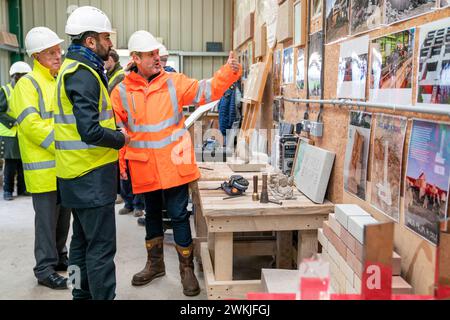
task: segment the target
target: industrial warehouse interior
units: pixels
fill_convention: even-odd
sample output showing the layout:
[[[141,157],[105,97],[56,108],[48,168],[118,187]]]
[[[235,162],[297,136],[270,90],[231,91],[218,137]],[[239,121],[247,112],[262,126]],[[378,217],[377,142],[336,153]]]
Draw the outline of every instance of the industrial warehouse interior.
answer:
[[[192,302],[169,311],[182,316],[206,315],[211,318],[223,311],[193,307],[199,301],[266,301],[253,309],[232,310],[233,314],[270,317],[270,301],[450,300],[450,0],[61,0],[0,0],[0,283],[0,300],[160,300]]]

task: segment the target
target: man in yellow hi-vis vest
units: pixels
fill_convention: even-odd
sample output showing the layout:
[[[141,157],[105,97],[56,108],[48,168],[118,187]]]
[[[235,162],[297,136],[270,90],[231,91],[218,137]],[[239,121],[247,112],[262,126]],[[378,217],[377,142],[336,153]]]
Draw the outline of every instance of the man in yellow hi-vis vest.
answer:
[[[112,30],[111,24],[107,16],[97,8],[85,6],[74,10],[67,20],[66,32],[71,38],[72,42],[58,77],[55,118],[56,173],[61,191],[62,203],[73,210],[73,233],[69,256],[71,269],[80,280],[78,287],[76,280],[72,294],[74,299],[110,300],[115,298],[116,283],[114,258],[116,251],[115,203],[117,193],[118,159],[118,151],[130,141],[125,131],[117,131],[112,106],[107,89],[108,83],[103,64],[108,58],[112,45],[110,34]]]
[[[113,49],[112,49],[109,54],[109,58],[108,59],[105,63],[105,68],[107,72],[108,82],[108,91],[111,95],[112,90],[116,87],[115,86],[122,82],[125,77],[125,72],[122,67],[120,63],[120,58],[117,52]]]
[[[60,205],[56,179],[53,107],[54,96],[56,92],[56,77],[61,65],[61,46],[62,40],[50,29],[43,27],[39,27],[31,29],[26,37],[25,42],[28,55],[34,59],[33,71],[21,78],[14,89],[12,100],[12,113],[18,124],[18,136],[24,171],[27,190],[32,194],[33,205],[35,212],[35,252],[36,264],[34,272],[39,284],[46,286],[52,289],[67,289],[67,279],[58,274],[57,271],[66,271],[68,266],[66,243],[70,224],[70,210]]]
[[[17,137],[17,131],[16,120],[10,115],[12,114],[10,106],[11,97],[16,84],[23,76],[32,71],[30,66],[26,63],[21,61],[13,64],[10,69],[9,73],[11,78],[11,82],[0,89],[0,158],[3,158],[5,163],[4,168],[4,182],[3,186],[4,194],[3,193],[4,200],[9,201],[13,200],[14,184],[15,177],[17,173],[17,192],[18,196],[26,194],[26,188],[24,179],[22,163],[20,155],[19,145]]]

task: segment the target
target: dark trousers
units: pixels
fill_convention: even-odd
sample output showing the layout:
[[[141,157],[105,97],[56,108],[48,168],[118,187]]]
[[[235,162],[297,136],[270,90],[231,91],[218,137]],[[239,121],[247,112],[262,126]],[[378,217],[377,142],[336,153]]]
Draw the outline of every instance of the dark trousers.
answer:
[[[124,200],[125,204],[125,208],[129,209],[130,210],[144,210],[145,206],[144,201],[144,196],[142,195],[134,195],[133,193],[131,181],[130,179],[126,180],[120,180],[120,186],[121,184],[120,193],[121,195]],[[128,176],[130,177],[129,173]]]
[[[34,251],[36,262],[34,270],[35,275],[38,280],[43,280],[55,272],[55,268],[58,264],[67,263],[67,250],[66,245],[70,223],[70,210],[61,206],[57,191],[53,192],[32,195],[32,200],[35,213],[35,246]]]
[[[192,243],[192,238],[189,218],[189,214],[187,210],[189,195],[189,187],[187,183],[186,185],[165,190],[160,190],[144,194],[146,211],[146,240],[151,240],[164,235],[163,226],[163,214],[164,204],[173,227],[174,239],[176,244],[182,247],[189,247]]]
[[[25,185],[23,169],[22,162],[20,159],[4,159],[5,164],[4,167],[4,183],[3,188],[5,193],[14,193],[14,182],[17,174],[17,194],[20,195],[26,192],[26,185]]]
[[[70,246],[69,261],[72,270],[79,270],[80,287],[74,289],[72,293],[74,300],[111,300],[115,299],[116,282],[114,258],[116,251],[116,242],[115,203],[109,205],[97,208],[83,209],[73,209],[73,234]],[[76,280],[77,274],[71,276]]]

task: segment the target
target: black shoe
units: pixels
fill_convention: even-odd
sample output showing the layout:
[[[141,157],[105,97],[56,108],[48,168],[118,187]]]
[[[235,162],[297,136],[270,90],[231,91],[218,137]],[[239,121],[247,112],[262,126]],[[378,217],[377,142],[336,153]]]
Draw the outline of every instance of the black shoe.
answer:
[[[146,222],[146,219],[144,218],[141,218],[137,219],[137,222],[139,226],[145,226]]]
[[[5,191],[3,197],[5,201],[12,201],[14,199],[12,193],[6,192]]]
[[[67,282],[67,278],[63,277],[56,273],[55,273],[43,280],[38,280],[38,284],[45,286],[51,289],[58,290],[63,290],[68,289]]]
[[[68,264],[66,263],[62,263],[58,264],[55,268],[55,271],[60,272],[67,272],[68,268]]]
[[[24,193],[20,193],[19,196],[26,197],[30,197],[33,195],[31,193],[27,192],[22,192]]]

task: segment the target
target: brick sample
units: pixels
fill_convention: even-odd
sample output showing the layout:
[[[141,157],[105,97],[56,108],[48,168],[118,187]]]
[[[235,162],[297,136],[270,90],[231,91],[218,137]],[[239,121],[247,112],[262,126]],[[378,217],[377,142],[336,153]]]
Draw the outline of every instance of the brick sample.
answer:
[[[344,204],[342,205],[336,205],[335,208],[335,214],[336,218],[338,221],[343,227],[344,228],[348,230],[348,221],[349,217],[354,216],[370,216],[370,214],[365,211],[359,206],[357,205]]]

